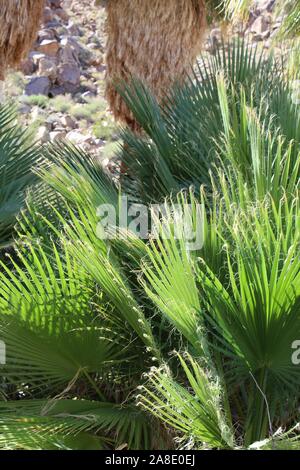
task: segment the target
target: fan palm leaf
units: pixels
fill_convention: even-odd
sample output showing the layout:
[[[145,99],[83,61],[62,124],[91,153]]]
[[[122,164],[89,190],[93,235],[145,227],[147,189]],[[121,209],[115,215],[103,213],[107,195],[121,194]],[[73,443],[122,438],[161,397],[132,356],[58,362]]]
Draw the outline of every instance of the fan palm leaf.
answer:
[[[37,178],[32,169],[40,164],[41,158],[38,153],[38,149],[28,143],[28,136],[20,127],[15,125],[15,113],[10,104],[0,106],[0,211],[0,247],[6,246],[12,243],[13,229],[16,222],[16,218],[21,210],[24,206],[27,190],[37,182]]]
[[[220,385],[216,378],[210,377],[199,365],[195,359],[188,355],[186,362],[182,356],[178,355],[179,360],[189,385],[190,390],[173,379],[167,368],[155,369],[150,373],[148,382],[142,389],[143,393],[139,397],[141,406],[145,408],[161,419],[167,424],[180,432],[183,440],[190,446],[194,448],[234,448],[234,438],[231,431],[221,410],[221,394]]]
[[[130,170],[126,188],[134,194],[138,194],[146,201],[162,201],[168,194],[193,185],[198,188],[201,184],[211,185],[210,172],[216,164],[219,165],[219,149],[223,142],[224,133],[229,139],[228,132],[233,132],[240,147],[236,149],[240,158],[249,158],[251,129],[245,130],[246,120],[250,123],[249,111],[245,117],[246,108],[252,109],[252,116],[256,107],[260,111],[251,119],[253,129],[255,118],[258,124],[271,131],[275,140],[275,130],[284,137],[283,153],[293,139],[291,160],[299,153],[300,131],[299,111],[292,98],[293,92],[290,84],[285,81],[282,67],[273,59],[247,46],[245,42],[239,41],[227,48],[224,44],[213,57],[202,61],[189,82],[183,87],[178,87],[165,100],[164,105],[160,108],[152,95],[143,85],[136,81],[129,85],[124,85],[119,90],[134,116],[145,132],[141,135],[137,136],[126,130],[122,134],[124,142],[121,158]],[[228,108],[224,108],[224,95],[220,94],[220,75],[224,77]],[[244,94],[242,99],[236,95],[242,93],[241,88]]]
[[[54,400],[49,402],[41,400],[24,400],[16,402],[0,402],[0,420],[1,424],[0,439],[0,449],[16,449],[37,450],[41,448],[46,449],[78,450],[108,448],[111,444],[113,438],[116,446],[125,444],[130,449],[150,448],[148,421],[144,413],[133,407],[127,406],[123,407],[111,404],[85,400],[64,400]]]

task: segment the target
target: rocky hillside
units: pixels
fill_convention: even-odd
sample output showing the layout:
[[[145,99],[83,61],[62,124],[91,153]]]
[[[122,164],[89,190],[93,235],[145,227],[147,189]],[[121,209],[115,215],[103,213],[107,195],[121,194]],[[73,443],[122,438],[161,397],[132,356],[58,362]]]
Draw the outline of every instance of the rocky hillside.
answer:
[[[104,52],[104,10],[92,1],[82,0],[47,0],[43,21],[37,40],[27,59],[23,61],[19,71],[9,74],[5,86],[5,95],[17,102],[21,119],[31,130],[34,140],[45,142],[67,139],[100,157],[105,164],[115,150],[117,143],[117,135],[116,128],[104,97],[104,79],[105,75]]]
[[[6,95],[16,101],[19,108],[21,118],[32,131],[33,138],[42,142],[54,141],[66,139],[97,155],[106,166],[118,145],[117,128],[108,109],[104,96],[105,58],[104,52],[105,40],[104,28],[105,12],[94,0],[47,0],[43,21],[37,40],[27,59],[23,62],[20,71],[11,73],[6,82]],[[253,44],[260,44],[266,49],[271,47],[273,37],[281,23],[282,19],[274,16],[276,0],[258,0],[246,24],[239,23],[234,29],[234,34],[248,37]],[[214,53],[216,47],[221,40],[221,29],[215,25],[208,34],[205,48],[207,53]]]

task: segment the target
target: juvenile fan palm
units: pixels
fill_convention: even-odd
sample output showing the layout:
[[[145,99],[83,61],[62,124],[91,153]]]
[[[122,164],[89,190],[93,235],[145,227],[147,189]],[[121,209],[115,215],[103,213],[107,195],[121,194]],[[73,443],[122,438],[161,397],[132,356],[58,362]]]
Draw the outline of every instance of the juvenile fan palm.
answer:
[[[13,228],[16,222],[16,218],[21,209],[24,205],[27,190],[36,183],[37,177],[32,171],[34,166],[38,166],[40,162],[40,158],[37,149],[28,142],[28,136],[15,122],[15,114],[11,109],[11,105],[5,105],[0,107],[0,247],[6,246],[12,242]]]
[[[124,146],[121,157],[130,169],[128,185],[136,195],[137,191],[142,199],[155,201],[160,200],[173,191],[175,192],[190,185],[210,184],[210,172],[216,164],[220,164],[219,155],[224,165],[231,163],[242,166],[249,175],[255,168],[255,150],[249,143],[253,132],[258,133],[256,141],[252,138],[260,153],[269,148],[272,154],[277,151],[283,155],[290,144],[291,160],[290,172],[293,167],[299,149],[300,135],[300,117],[297,104],[293,99],[291,84],[285,81],[282,67],[271,58],[266,57],[255,49],[249,47],[243,42],[238,41],[228,48],[220,48],[214,57],[199,63],[199,67],[189,84],[175,90],[169,97],[167,104],[162,109],[155,98],[144,85],[136,81],[130,85],[121,87],[120,91],[144,132],[139,138],[128,130],[123,131]],[[271,178],[274,164],[280,166],[280,155],[268,158],[261,155],[262,173],[268,171]],[[274,140],[273,148],[263,139]],[[278,147],[276,142],[279,138],[283,136]]]
[[[186,346],[198,361],[198,366],[219,383],[220,391],[219,417],[223,423],[219,428],[219,433],[232,423],[239,425],[238,440],[247,446],[274,433],[278,427],[293,425],[297,419],[295,404],[299,399],[299,368],[292,363],[293,343],[299,336],[300,268],[299,259],[300,237],[299,198],[296,190],[292,203],[284,197],[277,208],[272,198],[268,198],[262,203],[252,203],[250,199],[244,209],[228,203],[222,198],[216,200],[214,210],[205,222],[206,239],[203,250],[189,253],[188,270],[185,244],[172,239],[162,241],[160,246],[153,242],[149,248],[149,261],[144,265],[145,289],[159,310],[182,335],[187,341]],[[198,440],[214,447],[211,437],[199,436],[197,421],[193,422],[192,416],[202,416],[192,408],[199,406],[204,399],[189,377],[189,381],[194,389],[190,399],[183,399],[184,390],[180,392],[183,382],[173,380],[171,371],[156,369],[140,399],[144,407],[182,432],[185,439],[194,442]],[[221,251],[216,253],[215,249],[219,244]],[[188,369],[181,360],[184,371]],[[225,414],[221,417],[221,408]]]
[[[104,231],[97,214],[100,205],[118,210],[122,194],[107,178],[92,158],[70,146],[49,147],[46,154],[47,163],[37,172],[52,196],[46,206],[32,195],[19,219],[17,246],[20,257],[0,266],[0,337],[8,344],[6,365],[1,368],[0,447],[11,449],[21,448],[40,449],[114,448],[126,445],[131,449],[176,447],[185,448],[299,448],[297,431],[300,376],[299,367],[292,360],[294,342],[300,338],[300,301],[299,118],[287,84],[277,74],[272,82],[273,63],[255,60],[241,44],[235,48],[230,60],[220,53],[203,81],[191,82],[190,87],[178,88],[163,111],[146,88],[135,82],[134,91],[126,87],[124,95],[150,139],[129,133],[130,145],[137,155],[156,155],[154,176],[157,186],[148,184],[149,194],[144,196],[141,182],[129,201],[165,200],[166,214],[156,218],[156,238],[140,239],[124,227],[117,227],[115,238],[104,237],[115,228],[113,223]],[[197,217],[201,216],[201,242],[194,250],[176,227],[176,206],[183,209],[188,201],[190,207],[189,220],[192,228],[197,227]],[[211,117],[200,128],[202,109],[211,109]],[[162,425],[166,425],[176,439],[172,443]],[[211,165],[203,164],[212,152]]]
[[[1,403],[1,421],[0,444],[1,448],[29,448],[33,449],[64,448],[99,448],[125,444],[132,448],[149,447],[148,425],[143,413],[132,405],[132,400],[128,399],[128,405],[121,406],[114,400],[118,395],[122,402],[132,390],[133,384],[139,384],[143,361],[148,359],[143,347],[144,342],[149,343],[142,335],[139,341],[138,333],[147,329],[133,321],[135,300],[128,298],[131,291],[117,293],[121,286],[111,277],[113,268],[108,259],[102,268],[103,272],[101,288],[95,286],[95,282],[76,261],[67,245],[58,252],[54,245],[49,256],[49,246],[44,249],[40,246],[29,245],[28,237],[26,251],[21,249],[19,262],[12,271],[2,264],[5,273],[1,277],[1,316],[0,325],[1,337],[7,348],[6,365],[1,368],[2,392],[8,398],[16,400],[22,397],[22,402],[9,401]],[[42,401],[30,399],[32,395],[38,397],[46,397]],[[100,270],[101,260],[95,263],[96,270]],[[131,326],[132,322],[137,327],[137,333]]]
[[[108,0],[104,2],[107,8],[107,29],[108,33],[107,54],[108,69],[107,84],[107,96],[115,117],[126,123],[134,130],[138,127],[139,121],[130,111],[130,106],[121,97],[115,85],[122,79],[128,81],[132,78],[142,80],[150,89],[159,102],[174,83],[184,81],[188,70],[193,64],[201,49],[207,16],[209,21],[217,17],[226,18],[232,21],[248,15],[250,8],[253,4],[253,0],[208,0],[204,1],[194,0],[177,1],[171,0]],[[294,37],[299,35],[300,15],[298,0],[287,0],[279,3],[278,11],[282,14],[288,13],[280,31],[280,37]]]
[[[300,376],[298,368],[291,360],[293,341],[299,337],[300,266],[299,255],[300,238],[299,197],[296,184],[288,195],[276,202],[271,195],[258,202],[254,202],[242,172],[232,172],[232,181],[226,182],[222,170],[213,178],[220,181],[221,192],[215,194],[212,207],[203,190],[200,201],[190,193],[188,200],[208,205],[203,218],[205,244],[195,252],[188,251],[184,240],[162,238],[148,244],[140,240],[101,240],[96,236],[97,219],[91,203],[97,193],[107,194],[107,187],[102,191],[87,174],[87,161],[81,165],[77,155],[77,169],[64,162],[56,184],[60,150],[55,163],[43,175],[55,186],[64,188],[68,218],[63,215],[64,229],[59,234],[54,224],[45,217],[37,239],[29,216],[20,226],[26,229],[20,247],[20,262],[9,269],[2,263],[1,285],[1,336],[9,346],[7,364],[2,370],[2,391],[10,400],[0,408],[2,438],[0,442],[4,448],[81,448],[128,444],[130,448],[149,448],[153,439],[144,413],[148,411],[178,432],[181,444],[194,447],[233,448],[268,439],[281,426],[292,428],[295,423]],[[126,277],[138,265],[142,287],[133,289]],[[89,189],[84,200],[80,195],[79,183],[84,173]],[[181,354],[170,359],[169,354],[173,349],[190,351],[187,361]],[[135,258],[134,264],[127,255],[127,265],[120,263],[127,249]],[[232,199],[239,194],[244,203],[241,207]],[[161,220],[161,229],[173,222]],[[52,232],[52,237],[43,237],[43,230]],[[120,392],[123,396],[121,409],[117,398]],[[160,335],[155,334],[160,317]],[[185,200],[178,196],[179,205]],[[149,378],[141,375],[150,371]]]
[[[140,382],[142,372],[148,368],[155,353],[155,342],[147,320],[126,279],[118,259],[110,250],[109,245],[97,237],[96,205],[108,201],[116,204],[118,199],[116,190],[92,160],[74,149],[53,149],[48,171],[43,170],[44,179],[61,191],[59,204],[54,200],[53,210],[55,217],[45,218],[50,212],[32,198],[30,207],[19,221],[19,261],[11,260],[11,268],[2,262],[1,283],[1,305],[0,334],[7,347],[7,364],[1,368],[2,395],[13,400],[2,404],[0,442],[1,448],[53,449],[104,448],[126,444],[130,448],[151,448],[153,436],[149,435],[149,426],[156,426],[133,403],[134,391]],[[95,257],[94,270],[90,272],[90,256]],[[87,191],[82,198],[82,183]],[[29,400],[33,394],[38,401]],[[15,402],[23,396],[22,404]]]

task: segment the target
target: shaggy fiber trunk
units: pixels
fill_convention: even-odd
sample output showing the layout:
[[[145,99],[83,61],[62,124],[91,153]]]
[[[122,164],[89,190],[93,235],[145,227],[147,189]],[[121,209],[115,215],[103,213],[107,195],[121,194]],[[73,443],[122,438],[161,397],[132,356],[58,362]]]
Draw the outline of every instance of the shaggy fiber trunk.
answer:
[[[4,79],[5,72],[11,67],[17,67],[23,58],[29,51],[36,37],[41,21],[45,4],[45,0],[0,0],[0,80]]]
[[[163,95],[174,82],[183,80],[187,71],[198,55],[203,37],[205,26],[205,9],[204,0],[107,0],[107,33],[108,37],[107,50],[107,98],[115,117],[126,123],[134,129],[136,125],[127,107],[115,89],[115,84],[121,79],[129,80],[131,76],[139,79],[147,84],[157,98],[161,99]]]

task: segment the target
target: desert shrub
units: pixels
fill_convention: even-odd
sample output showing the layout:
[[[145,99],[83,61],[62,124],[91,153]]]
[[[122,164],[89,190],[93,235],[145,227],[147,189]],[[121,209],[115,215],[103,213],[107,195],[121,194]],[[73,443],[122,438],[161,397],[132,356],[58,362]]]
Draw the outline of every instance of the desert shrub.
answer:
[[[30,96],[23,96],[21,100],[22,103],[27,104],[31,106],[37,106],[43,109],[47,109],[49,105],[49,99],[47,96],[41,95],[32,95]]]

